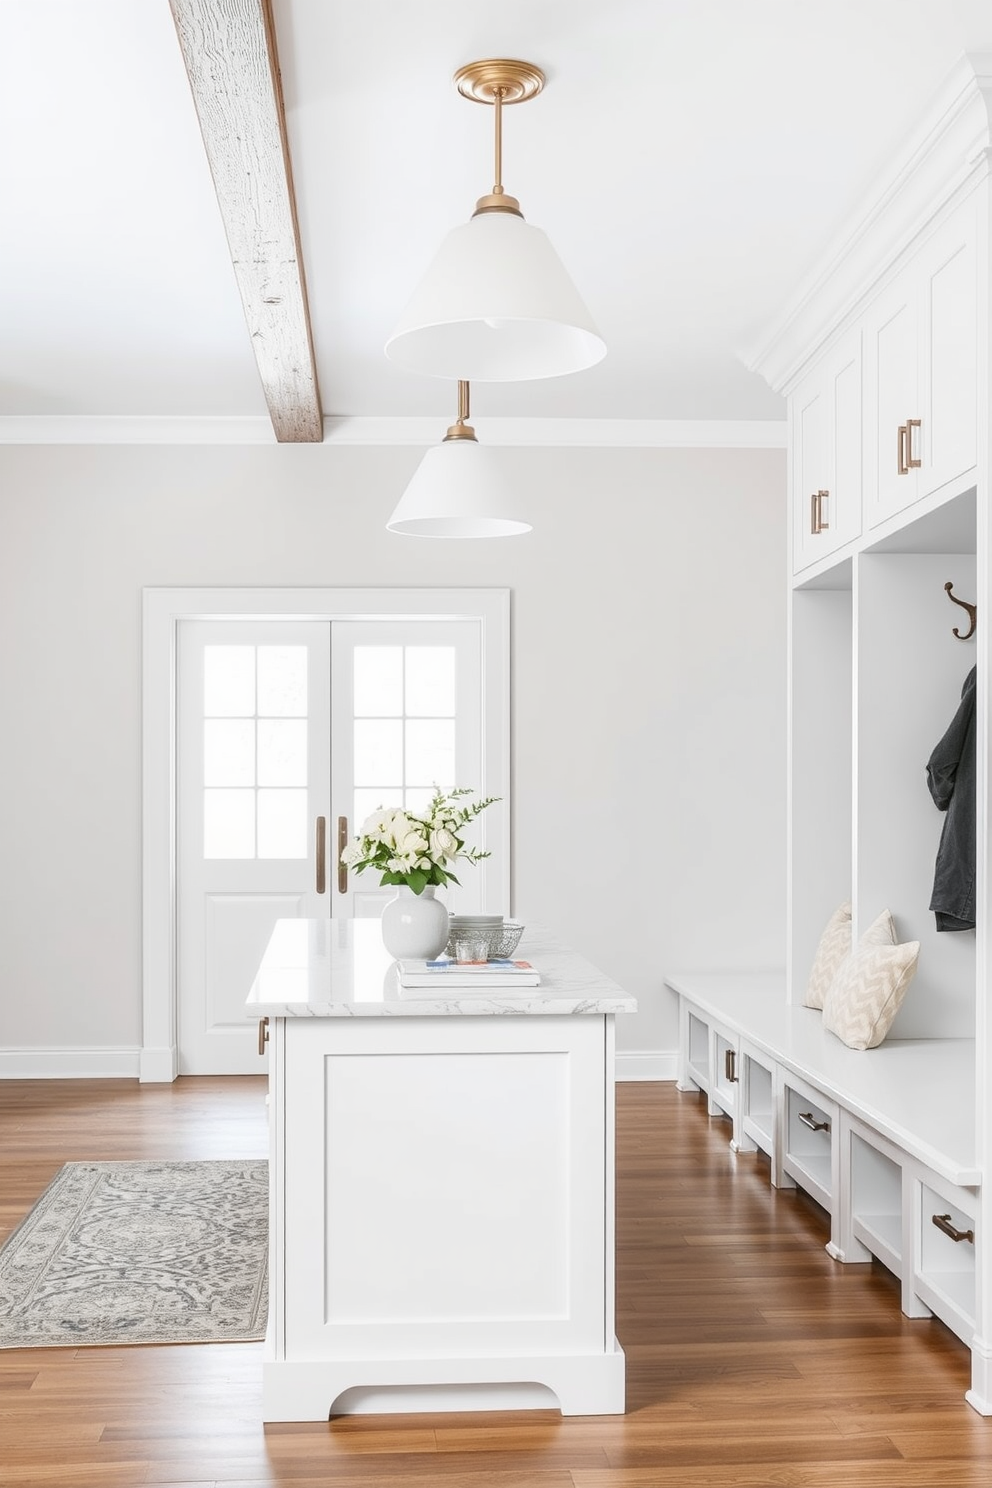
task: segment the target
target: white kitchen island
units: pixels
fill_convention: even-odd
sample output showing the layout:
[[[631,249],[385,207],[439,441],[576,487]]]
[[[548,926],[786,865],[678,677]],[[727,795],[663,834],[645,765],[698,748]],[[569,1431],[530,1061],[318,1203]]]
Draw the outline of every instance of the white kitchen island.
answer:
[[[494,993],[401,990],[377,920],[279,920],[246,1003],[270,1034],[270,1306],[263,1367],[263,1414],[266,1421],[316,1420],[340,1413],[560,1406],[564,1415],[624,1412],[625,1358],[614,1334],[614,1015],[635,1010],[635,1001],[595,967],[540,935],[527,935],[518,952],[541,970],[541,987]]]

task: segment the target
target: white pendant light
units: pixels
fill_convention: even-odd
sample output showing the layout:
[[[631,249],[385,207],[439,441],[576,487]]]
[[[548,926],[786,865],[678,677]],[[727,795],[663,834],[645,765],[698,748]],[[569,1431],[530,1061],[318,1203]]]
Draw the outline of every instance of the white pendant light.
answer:
[[[469,381],[458,381],[458,419],[448,430],[443,442],[427,452],[386,526],[391,531],[407,535],[440,538],[486,538],[517,535],[531,530],[531,524],[519,517],[516,494],[504,477],[497,452],[479,445],[472,427],[466,422],[469,415]]]
[[[450,231],[386,344],[386,356],[411,371],[455,380],[484,381],[522,381],[563,375],[591,367],[605,355],[606,349],[586,307],[544,231],[525,223],[517,199],[505,193],[502,183],[502,105],[527,101],[542,90],[546,78],[533,64],[508,59],[494,59],[468,64],[454,75],[459,92],[469,100],[495,106],[495,183],[491,192],[478,200],[472,220]]]

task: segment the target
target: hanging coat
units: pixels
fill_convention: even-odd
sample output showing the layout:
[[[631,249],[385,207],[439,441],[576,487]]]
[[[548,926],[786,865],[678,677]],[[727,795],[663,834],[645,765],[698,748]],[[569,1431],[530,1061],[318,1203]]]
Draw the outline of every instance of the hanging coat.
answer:
[[[975,710],[976,670],[973,666],[965,679],[958,708],[944,735],[933,751],[927,766],[927,781],[931,796],[938,808],[946,813],[938,848],[930,910],[935,912],[937,931],[974,929],[975,925],[976,827],[976,773]]]

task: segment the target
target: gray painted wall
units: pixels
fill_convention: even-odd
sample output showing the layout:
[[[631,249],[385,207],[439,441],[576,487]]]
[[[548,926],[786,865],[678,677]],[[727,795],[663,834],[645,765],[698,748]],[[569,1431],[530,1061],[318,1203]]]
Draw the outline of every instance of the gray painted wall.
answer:
[[[0,977],[4,1006],[0,1075],[33,1072],[22,1051],[132,1049],[140,1044],[140,780],[141,590],[150,585],[487,585],[512,591],[514,875],[516,913],[549,925],[638,996],[641,1011],[619,1021],[618,1048],[646,1057],[676,1048],[674,1001],[661,985],[665,969],[784,964],[785,758],[785,455],[781,451],[544,449],[505,451],[508,468],[525,490],[536,530],[525,537],[486,543],[432,542],[389,535],[383,526],[421,452],[328,446],[7,446],[0,449],[0,687],[5,725],[0,733]]]

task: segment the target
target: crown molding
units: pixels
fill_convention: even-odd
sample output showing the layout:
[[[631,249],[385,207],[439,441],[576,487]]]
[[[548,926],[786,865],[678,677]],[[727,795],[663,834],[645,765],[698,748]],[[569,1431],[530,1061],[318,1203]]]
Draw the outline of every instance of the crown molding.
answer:
[[[787,427],[785,420],[662,420],[551,418],[484,418],[472,420],[481,441],[497,447],[652,448],[786,448]],[[0,444],[252,445],[276,443],[271,422],[263,417],[221,417],[0,415]],[[323,444],[358,447],[391,446],[425,448],[442,442],[446,419],[439,417],[326,417],[323,422]]]
[[[490,418],[473,416],[472,423],[481,442],[498,447],[717,448],[784,448],[786,444],[786,421],[653,420],[578,418]],[[385,445],[430,446],[442,442],[446,422],[439,418],[332,418],[325,420],[325,443],[360,445]]]
[[[776,392],[788,392],[813,352],[855,314],[870,290],[897,261],[939,211],[988,172],[992,130],[992,53],[964,54],[950,72],[915,130],[877,177],[778,316],[751,347],[739,354],[747,370],[759,373]]]

